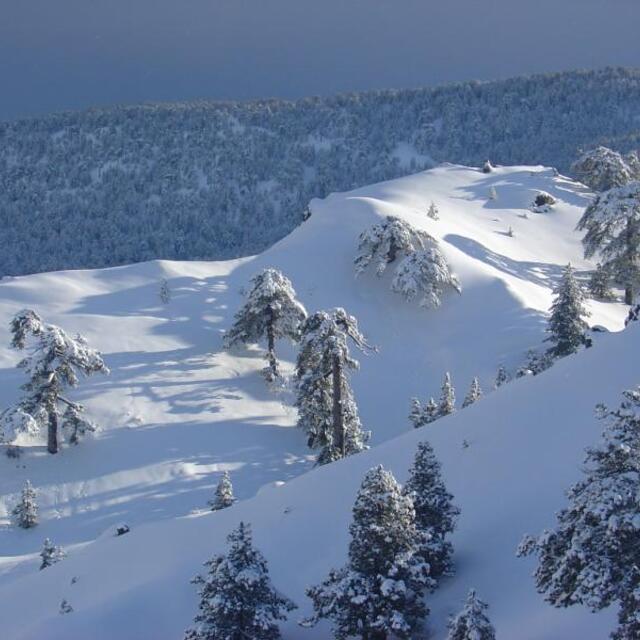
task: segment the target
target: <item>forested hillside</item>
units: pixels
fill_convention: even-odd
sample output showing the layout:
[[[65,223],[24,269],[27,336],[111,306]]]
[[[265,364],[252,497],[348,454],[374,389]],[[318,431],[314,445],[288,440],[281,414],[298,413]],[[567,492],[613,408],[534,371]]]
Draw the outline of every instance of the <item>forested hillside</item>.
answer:
[[[0,125],[0,275],[116,265],[156,258],[187,259],[221,259],[257,253],[285,235],[301,221],[310,198],[392,178],[445,161],[476,165],[488,158],[500,164],[545,163],[567,172],[578,150],[601,143],[624,152],[637,147],[640,136],[640,71],[609,69],[601,71],[563,73],[485,83],[473,82],[428,89],[379,92],[295,101],[215,102],[132,106],[61,114]]]

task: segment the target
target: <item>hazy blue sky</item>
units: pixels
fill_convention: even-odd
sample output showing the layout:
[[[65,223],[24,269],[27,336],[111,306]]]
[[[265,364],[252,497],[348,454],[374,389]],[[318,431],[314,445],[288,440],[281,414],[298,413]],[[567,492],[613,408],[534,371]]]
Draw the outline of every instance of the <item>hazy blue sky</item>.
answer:
[[[359,89],[420,86],[465,79],[490,79],[532,72],[617,65],[640,66],[640,0],[125,0],[0,0],[0,119],[64,109],[118,103],[199,98],[294,97]]]

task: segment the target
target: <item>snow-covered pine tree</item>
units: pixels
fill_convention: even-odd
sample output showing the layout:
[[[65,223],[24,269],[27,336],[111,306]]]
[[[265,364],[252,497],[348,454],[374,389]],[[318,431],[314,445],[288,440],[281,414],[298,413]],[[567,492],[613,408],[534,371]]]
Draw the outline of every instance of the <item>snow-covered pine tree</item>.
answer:
[[[43,548],[40,554],[41,560],[40,571],[51,566],[66,557],[66,554],[62,548],[53,544],[49,538],[46,538],[43,544]]]
[[[385,640],[390,636],[404,639],[412,636],[428,612],[422,600],[425,589],[433,587],[433,582],[428,575],[428,567],[418,552],[423,544],[421,532],[416,528],[414,507],[411,499],[403,494],[400,486],[391,473],[379,466],[368,471],[363,480],[353,510],[353,519],[350,529],[349,557],[346,566],[338,570],[332,570],[324,583],[306,590],[313,603],[314,614],[302,623],[306,626],[314,625],[323,618],[333,621],[333,637],[340,640],[355,636],[366,640]]]
[[[97,428],[96,424],[83,416],[84,408],[82,405],[69,402],[62,417],[62,430],[70,444],[77,444],[83,436],[90,432],[95,432]]]
[[[590,258],[599,252],[603,267],[608,270],[614,280],[625,287],[625,304],[633,304],[634,294],[640,282],[640,180],[620,187],[616,187],[598,195],[586,209],[577,226],[577,230],[586,230],[583,243],[585,257]]]
[[[219,481],[216,489],[214,498],[207,503],[210,505],[212,511],[220,510],[232,506],[236,500],[233,493],[233,487],[229,472],[225,471]]]
[[[394,292],[399,293],[409,302],[417,298],[421,307],[436,308],[440,306],[442,296],[445,290],[451,289],[460,294],[461,288],[457,277],[451,273],[449,266],[444,256],[436,245],[424,250],[415,251],[403,259],[396,269],[391,287]]]
[[[470,388],[462,404],[462,409],[472,404],[478,400],[482,397],[482,391],[477,377],[474,377],[471,384]]]
[[[505,365],[500,365],[498,369],[494,383],[494,389],[497,389],[504,384],[508,382],[508,375],[504,366]]]
[[[369,433],[362,430],[357,408],[349,382],[348,371],[358,369],[359,363],[350,356],[349,341],[364,353],[371,349],[358,327],[356,319],[340,307],[327,312],[322,311],[312,314],[302,326],[302,335],[296,369],[296,382],[298,417],[298,426],[307,433],[309,447],[320,450],[318,463],[323,464],[361,451],[367,447]]]
[[[250,526],[242,522],[228,537],[229,550],[226,555],[216,556],[204,564],[208,570],[207,576],[196,576],[193,582],[200,585],[199,594],[201,598],[194,626],[185,633],[185,640],[275,640],[281,637],[277,622],[286,620],[288,612],[296,608],[292,602],[278,593],[271,583],[266,560],[260,552],[253,547]]]
[[[588,286],[591,297],[598,300],[605,300],[609,301],[615,299],[615,297],[611,289],[611,275],[609,269],[598,263],[595,270],[592,272]]]
[[[438,417],[449,415],[455,411],[455,391],[451,381],[451,377],[449,372],[446,372],[442,386],[440,399],[438,407]]]
[[[640,495],[640,388],[625,391],[619,408],[611,411],[599,404],[596,415],[605,422],[602,441],[598,446],[588,449],[583,469],[584,477],[567,492],[569,505],[558,513],[556,527],[535,538],[527,536],[519,547],[519,555],[537,554],[538,564],[534,575],[537,589],[553,606],[560,607],[582,604],[596,612],[615,603],[619,604],[618,628],[611,636],[617,640],[638,640],[640,629],[640,573],[639,569]]]
[[[417,251],[423,250],[436,243],[435,239],[425,231],[417,229],[404,220],[394,216],[387,216],[384,221],[369,228],[362,232],[359,237],[358,253],[354,261],[356,268],[356,275],[361,275],[373,262],[376,274],[381,278],[388,265]]]
[[[487,174],[492,172],[494,168],[491,163],[490,160],[487,159],[483,165],[482,169],[483,173]]]
[[[454,530],[460,510],[452,503],[453,497],[446,489],[441,472],[441,467],[430,444],[424,440],[418,446],[413,464],[410,470],[408,479],[403,489],[403,493],[412,499],[415,511],[416,528],[424,534],[424,544],[421,550],[422,557],[430,565],[430,577],[436,579],[441,576],[452,573],[451,557],[453,550],[451,543],[445,538]]]
[[[572,165],[572,170],[581,181],[595,191],[602,192],[617,187],[622,187],[634,180],[640,179],[640,174],[636,174],[634,165],[634,157],[629,157],[631,165],[618,153],[603,146],[599,146],[582,154],[578,160]]]
[[[75,439],[85,431],[95,429],[94,425],[80,416],[84,407],[65,398],[62,394],[65,390],[77,386],[80,375],[89,376],[95,373],[110,373],[99,352],[88,347],[83,336],[70,337],[58,326],[47,324],[32,310],[23,310],[16,315],[11,323],[12,345],[20,350],[28,346],[28,338],[33,339],[29,355],[17,365],[26,372],[29,379],[22,387],[26,394],[17,406],[0,415],[0,432],[5,442],[10,442],[10,438],[15,437],[17,431],[24,430],[32,431],[47,428],[48,438],[48,451],[56,454],[58,450],[58,425],[61,405],[66,408],[63,420]]]
[[[439,417],[438,412],[438,406],[434,399],[431,396],[425,406],[416,398],[412,398],[412,407],[409,416],[410,421],[415,428],[419,428],[434,421]]]
[[[393,291],[401,294],[409,301],[418,298],[421,306],[436,307],[440,305],[440,298],[445,289],[451,288],[460,293],[460,285],[457,279],[451,272],[444,256],[440,250],[437,241],[425,231],[417,229],[405,221],[389,215],[382,223],[373,226],[361,233],[359,240],[358,253],[355,259],[356,275],[361,275],[373,262],[377,276],[381,277],[389,264],[398,261],[391,287]]]
[[[22,490],[20,499],[14,507],[12,511],[12,519],[14,524],[19,527],[26,529],[35,527],[38,522],[38,507],[36,497],[36,492],[28,479]]]
[[[439,220],[439,211],[437,206],[432,200],[431,202],[427,212],[427,216],[432,219],[435,220]]]
[[[494,201],[498,199],[498,197],[497,191],[495,187],[495,186],[491,186],[489,190],[488,199]]]
[[[159,297],[162,303],[166,305],[170,302],[171,298],[171,293],[167,279],[163,278],[160,286],[159,293]]]
[[[589,328],[584,318],[590,315],[585,306],[585,296],[581,287],[575,278],[573,268],[569,264],[565,267],[560,281],[555,291],[555,297],[551,307],[551,312],[548,325],[550,337],[546,339],[554,345],[549,350],[550,354],[556,357],[562,357],[576,352],[581,345],[585,344],[586,337],[584,332]]]
[[[304,306],[297,300],[295,291],[289,279],[276,269],[269,268],[264,270],[252,279],[252,286],[245,303],[235,316],[234,323],[225,336],[225,346],[229,348],[238,343],[251,343],[266,338],[267,342],[266,360],[268,364],[263,373],[268,382],[272,382],[279,377],[278,363],[275,353],[275,343],[277,339],[286,338],[295,343],[300,339],[300,328],[307,316]]]
[[[507,232],[508,237],[512,237],[511,238],[515,237],[515,235],[512,227],[510,225]]]
[[[478,598],[474,589],[470,589],[463,610],[449,621],[447,640],[495,640],[495,630],[488,618],[486,612],[488,605]]]

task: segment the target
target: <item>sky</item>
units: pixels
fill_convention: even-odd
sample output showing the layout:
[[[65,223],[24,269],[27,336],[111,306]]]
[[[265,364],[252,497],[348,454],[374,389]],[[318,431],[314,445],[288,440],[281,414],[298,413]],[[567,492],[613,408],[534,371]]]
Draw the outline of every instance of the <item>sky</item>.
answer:
[[[16,0],[0,0],[0,119],[4,120],[56,111],[114,104],[206,98],[243,99],[266,97],[297,97],[372,89],[417,87],[471,79],[490,80],[528,73],[619,65],[640,67],[640,0]]]

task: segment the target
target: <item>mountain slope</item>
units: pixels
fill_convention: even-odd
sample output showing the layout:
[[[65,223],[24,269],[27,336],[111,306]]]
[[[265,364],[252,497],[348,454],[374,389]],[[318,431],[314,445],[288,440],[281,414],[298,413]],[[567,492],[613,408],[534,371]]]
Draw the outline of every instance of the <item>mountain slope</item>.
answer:
[[[567,260],[581,271],[592,266],[581,258],[580,238],[572,231],[590,195],[583,187],[542,167],[509,167],[485,174],[476,169],[447,165],[424,173],[312,202],[312,218],[261,256],[222,263],[155,262],[97,271],[64,272],[5,279],[0,283],[0,344],[8,344],[7,321],[20,307],[33,307],[49,321],[85,335],[104,354],[112,376],[85,382],[76,395],[104,428],[95,437],[54,457],[31,445],[18,462],[0,456],[1,507],[5,515],[26,477],[37,486],[43,521],[33,532],[0,529],[0,613],[10,638],[150,637],[174,638],[190,620],[197,600],[188,579],[222,543],[227,530],[242,516],[255,524],[258,544],[268,554],[278,586],[303,605],[303,588],[344,558],[349,512],[362,472],[379,460],[403,477],[417,439],[431,434],[445,465],[446,478],[465,513],[457,539],[460,578],[446,584],[434,601],[434,626],[440,634],[446,615],[472,580],[489,601],[506,632],[526,615],[535,638],[550,624],[560,633],[583,623],[584,615],[549,611],[532,592],[526,562],[512,558],[518,536],[548,524],[566,486],[576,475],[582,447],[598,434],[589,412],[597,400],[612,401],[623,387],[633,384],[627,336],[599,335],[594,349],[560,363],[540,378],[517,382],[452,418],[407,436],[410,397],[437,394],[445,370],[451,370],[460,398],[475,374],[488,391],[500,363],[516,368],[528,347],[541,347],[552,288]],[[364,358],[352,381],[364,424],[373,433],[372,444],[393,441],[368,453],[308,474],[313,462],[297,429],[289,391],[269,391],[260,377],[262,351],[256,347],[224,354],[220,342],[250,277],[266,265],[284,270],[309,310],[341,305],[354,314],[378,353]],[[390,276],[353,278],[358,233],[388,214],[398,215],[435,236],[462,285],[463,294],[447,296],[440,310],[428,311],[406,303],[388,289]],[[230,469],[241,503],[226,513],[202,514],[222,470]],[[0,348],[0,402],[3,406],[17,396],[21,373],[12,368],[20,355]],[[40,574],[34,557],[46,535],[70,549],[69,559]],[[620,330],[626,306],[591,302],[591,322]],[[534,213],[527,208],[541,189],[559,200],[550,213]],[[326,637],[326,631],[305,632],[290,624],[287,638]],[[158,297],[161,278],[167,277],[173,299],[165,307]],[[122,520],[133,526],[131,535],[112,540],[113,527]],[[75,614],[62,617],[56,611],[63,596],[73,603]],[[431,199],[440,207],[440,221],[429,220],[425,212]],[[505,576],[506,585],[490,584],[491,571]],[[279,344],[290,369],[294,351]],[[17,606],[28,592],[39,594],[31,603]],[[620,357],[622,364],[603,381],[602,376]],[[545,470],[544,484],[531,483]],[[460,446],[464,437],[472,444],[467,451]],[[487,199],[492,186],[498,199]]]
[[[446,161],[478,165],[487,158],[503,164],[543,163],[566,172],[580,149],[603,143],[624,152],[638,146],[640,75],[637,70],[607,69],[599,71],[552,74],[485,83],[471,82],[427,89],[377,92],[296,101],[216,102],[134,106],[61,114],[0,125],[0,241],[5,250],[0,255],[1,276],[74,268],[102,267],[153,259],[225,259],[259,252],[287,234],[299,223],[309,199],[396,177]]]

